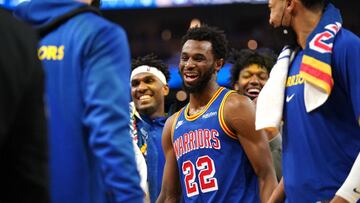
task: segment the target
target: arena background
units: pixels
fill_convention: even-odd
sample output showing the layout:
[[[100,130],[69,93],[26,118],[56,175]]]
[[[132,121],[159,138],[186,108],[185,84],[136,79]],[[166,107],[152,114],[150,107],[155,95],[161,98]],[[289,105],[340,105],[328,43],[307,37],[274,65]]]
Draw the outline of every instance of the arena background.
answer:
[[[203,23],[221,28],[225,31],[232,48],[240,49],[244,48],[261,49],[267,48],[271,49],[278,54],[282,47],[282,43],[277,39],[268,23],[269,11],[267,4],[267,0],[103,0],[102,11],[104,17],[124,27],[128,35],[132,57],[142,56],[149,53],[154,53],[167,62],[170,66],[171,77],[170,86],[172,90],[166,101],[166,109],[169,109],[170,105],[176,103],[176,106],[181,106],[187,101],[183,94],[178,94],[178,100],[175,95],[181,90],[181,80],[179,76],[177,67],[179,58],[180,44],[181,37],[189,27],[192,20],[196,19]],[[331,0],[340,10],[344,21],[343,26],[360,36],[360,0]],[[221,85],[228,86],[230,64],[226,64],[219,74],[218,79]],[[22,0],[0,0],[0,4],[6,7],[10,10]]]

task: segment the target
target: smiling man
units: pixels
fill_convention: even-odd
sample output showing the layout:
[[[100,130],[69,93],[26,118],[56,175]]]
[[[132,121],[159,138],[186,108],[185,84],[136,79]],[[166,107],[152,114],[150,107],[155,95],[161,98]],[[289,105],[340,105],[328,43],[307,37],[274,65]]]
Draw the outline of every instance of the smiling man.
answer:
[[[233,51],[232,56],[234,62],[231,71],[231,83],[232,87],[240,93],[243,94],[253,100],[258,96],[261,90],[269,78],[269,74],[272,67],[276,63],[276,58],[273,54],[246,49],[238,51]]]
[[[227,54],[227,41],[223,32],[215,28],[204,26],[191,28],[182,39],[182,46],[179,71],[182,78],[184,88],[190,95],[189,103],[182,109],[167,120],[163,133],[163,146],[166,159],[161,193],[158,202],[220,202],[266,202],[276,185],[275,173],[272,165],[270,152],[266,137],[262,131],[255,131],[255,108],[249,99],[232,91],[218,85],[217,81],[217,74],[224,64]]]
[[[161,144],[162,138],[162,130],[166,120],[165,113],[165,98],[169,93],[169,88],[167,82],[169,79],[169,75],[168,66],[160,60],[155,55],[151,54],[146,56],[135,59],[132,63],[131,86],[131,93],[135,108],[139,115],[135,117],[135,127],[137,134],[138,145],[146,160],[150,198],[151,202],[155,202],[160,192],[165,159]]]

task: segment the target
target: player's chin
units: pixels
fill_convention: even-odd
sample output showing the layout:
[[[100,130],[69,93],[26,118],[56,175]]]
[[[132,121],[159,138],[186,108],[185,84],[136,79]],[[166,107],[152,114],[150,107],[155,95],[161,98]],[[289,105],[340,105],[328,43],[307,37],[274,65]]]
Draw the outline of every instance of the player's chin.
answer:
[[[139,106],[138,110],[140,114],[146,115],[150,115],[151,114],[157,109],[157,106],[154,104],[146,104],[148,105],[143,105]]]
[[[259,94],[257,93],[251,93],[245,92],[244,95],[248,97],[252,100],[253,100],[258,97]]]

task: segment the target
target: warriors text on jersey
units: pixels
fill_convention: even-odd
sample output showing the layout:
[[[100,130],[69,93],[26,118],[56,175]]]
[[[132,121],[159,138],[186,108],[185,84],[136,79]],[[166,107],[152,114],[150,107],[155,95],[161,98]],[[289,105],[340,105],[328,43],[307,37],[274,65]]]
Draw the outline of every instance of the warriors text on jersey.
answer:
[[[206,106],[204,110],[196,114],[189,116],[188,113],[189,104],[177,113],[172,129],[173,137],[173,147],[177,160],[183,194],[183,200],[186,202],[241,202],[250,203],[259,202],[259,194],[257,178],[242,147],[234,133],[226,126],[223,115],[224,104],[228,95],[235,92],[221,87],[216,92]]]

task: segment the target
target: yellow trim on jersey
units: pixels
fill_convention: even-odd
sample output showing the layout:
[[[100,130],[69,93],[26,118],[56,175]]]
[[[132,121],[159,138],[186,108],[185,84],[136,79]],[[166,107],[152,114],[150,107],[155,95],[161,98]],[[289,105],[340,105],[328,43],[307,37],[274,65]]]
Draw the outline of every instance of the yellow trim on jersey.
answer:
[[[330,95],[331,91],[331,86],[326,82],[311,75],[305,72],[300,72],[300,75],[307,81],[315,85],[320,87],[321,89],[325,90],[328,95]]]
[[[199,117],[205,112],[207,111],[207,110],[210,106],[220,94],[225,88],[224,87],[220,87],[215,93],[207,104],[204,109],[197,113],[193,115],[189,116],[188,113],[189,109],[189,105],[187,105],[185,110],[184,113],[185,119],[188,121],[193,121],[197,119]]]
[[[228,96],[232,93],[236,93],[236,92],[232,90],[228,92],[227,92],[223,98],[222,102],[221,102],[218,114],[218,117],[220,125],[224,132],[231,138],[238,140],[236,133],[235,133],[227,126],[225,122],[224,115],[223,111],[224,111],[225,102]]]
[[[302,63],[304,63],[310,65],[312,67],[317,67],[314,69],[317,69],[331,76],[332,72],[331,70],[331,66],[328,64],[318,60],[312,57],[305,55],[304,55],[302,59]]]
[[[173,144],[173,139],[175,127],[178,120],[178,118],[181,112],[183,111],[184,107],[182,108],[176,113],[172,124],[171,131],[171,140]]]

